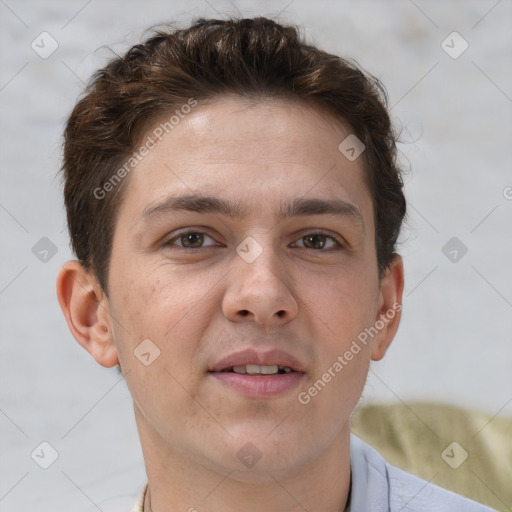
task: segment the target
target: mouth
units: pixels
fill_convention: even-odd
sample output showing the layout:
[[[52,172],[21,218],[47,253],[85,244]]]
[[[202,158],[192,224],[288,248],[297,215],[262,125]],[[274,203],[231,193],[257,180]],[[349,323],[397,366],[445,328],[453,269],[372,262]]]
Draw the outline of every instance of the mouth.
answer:
[[[275,365],[265,365],[247,364],[245,365],[239,365],[227,368],[221,371],[223,373],[231,372],[243,375],[245,374],[252,375],[272,375],[290,373],[294,371],[293,369],[287,366]]]
[[[270,398],[280,396],[289,392],[298,385],[305,375],[305,368],[302,363],[287,353],[277,350],[272,350],[265,352],[258,352],[251,349],[230,355],[217,363],[209,370],[209,374],[217,380],[223,386],[223,390],[228,390],[249,398]]]

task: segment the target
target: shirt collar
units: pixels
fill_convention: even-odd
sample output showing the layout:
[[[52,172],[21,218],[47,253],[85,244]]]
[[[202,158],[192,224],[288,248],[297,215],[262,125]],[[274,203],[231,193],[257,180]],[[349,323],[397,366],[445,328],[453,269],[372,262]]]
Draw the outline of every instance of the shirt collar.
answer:
[[[133,509],[132,508],[132,512],[143,512],[144,501],[146,492],[147,491],[148,483],[146,483],[139,492],[139,494],[136,502]]]

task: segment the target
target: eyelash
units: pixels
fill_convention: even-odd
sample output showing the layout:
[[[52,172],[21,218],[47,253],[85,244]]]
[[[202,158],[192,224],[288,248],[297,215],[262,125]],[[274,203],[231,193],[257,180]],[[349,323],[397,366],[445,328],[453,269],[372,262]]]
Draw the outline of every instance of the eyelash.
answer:
[[[204,232],[197,230],[188,230],[176,234],[171,238],[166,241],[163,245],[168,248],[170,248],[187,251],[196,251],[210,247],[214,247],[214,245],[196,248],[189,248],[171,243],[176,240],[179,240],[183,237],[189,234],[197,234],[204,235],[212,239],[214,238]],[[340,250],[344,248],[344,242],[341,238],[321,232],[312,231],[298,238],[301,240],[305,237],[312,235],[320,235],[335,242],[336,246],[328,249],[318,249],[303,247],[304,249],[308,249],[317,252],[328,252],[334,250]]]

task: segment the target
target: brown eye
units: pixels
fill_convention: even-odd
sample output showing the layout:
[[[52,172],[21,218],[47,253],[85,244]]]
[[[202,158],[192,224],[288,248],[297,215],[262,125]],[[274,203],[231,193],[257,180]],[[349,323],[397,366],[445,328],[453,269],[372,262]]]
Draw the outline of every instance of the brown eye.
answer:
[[[302,237],[301,240],[303,241],[304,247],[309,249],[320,250],[325,248],[328,239],[335,243],[326,248],[331,249],[337,246],[341,248],[341,243],[334,238],[334,237],[320,233],[313,234],[309,234]]]
[[[188,231],[168,240],[165,244],[167,246],[176,246],[181,247],[187,249],[195,249],[202,248],[206,238],[207,239],[214,240],[204,233],[192,231]],[[214,243],[209,245],[215,245]]]
[[[183,246],[189,248],[193,248],[200,247],[202,244],[204,240],[204,236],[202,234],[198,233],[190,233],[188,234],[182,235],[178,238],[182,243]]]

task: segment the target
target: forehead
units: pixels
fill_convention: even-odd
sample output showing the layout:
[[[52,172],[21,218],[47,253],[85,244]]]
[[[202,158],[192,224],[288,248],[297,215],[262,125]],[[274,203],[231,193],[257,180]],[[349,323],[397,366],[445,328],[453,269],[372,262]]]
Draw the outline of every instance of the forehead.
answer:
[[[127,214],[133,223],[153,204],[157,203],[169,195],[198,192],[244,200],[248,212],[263,213],[262,207],[276,200],[310,196],[344,200],[367,212],[363,213],[365,223],[371,222],[371,199],[364,182],[362,157],[351,162],[341,154],[337,146],[351,134],[350,128],[326,111],[305,103],[283,99],[266,99],[250,101],[237,97],[228,96],[199,104],[186,115],[175,116],[171,130],[157,138],[155,133],[162,132],[173,113],[166,114],[149,126],[141,140],[143,145],[150,138],[155,141],[153,147],[132,171],[119,217]]]

